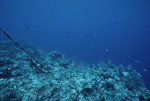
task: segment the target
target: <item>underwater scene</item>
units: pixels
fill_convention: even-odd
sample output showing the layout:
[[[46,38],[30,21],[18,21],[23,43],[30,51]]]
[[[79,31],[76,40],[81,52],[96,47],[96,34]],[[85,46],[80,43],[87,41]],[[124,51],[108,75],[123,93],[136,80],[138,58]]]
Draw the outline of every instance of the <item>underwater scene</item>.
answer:
[[[150,0],[0,0],[0,101],[150,101],[150,12]]]

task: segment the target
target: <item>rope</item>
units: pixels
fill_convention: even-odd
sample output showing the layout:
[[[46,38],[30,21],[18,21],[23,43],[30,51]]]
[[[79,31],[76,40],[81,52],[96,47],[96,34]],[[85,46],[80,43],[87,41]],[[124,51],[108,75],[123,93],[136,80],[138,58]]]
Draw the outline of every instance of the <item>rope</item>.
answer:
[[[0,28],[0,31],[11,40],[19,47],[30,57],[31,57],[31,59],[35,60],[40,66],[41,67],[43,68],[42,64],[35,58],[31,55],[28,53],[30,52],[28,52],[20,45],[13,39],[5,32]],[[36,65],[35,67],[39,70],[44,73],[47,73],[45,72]]]

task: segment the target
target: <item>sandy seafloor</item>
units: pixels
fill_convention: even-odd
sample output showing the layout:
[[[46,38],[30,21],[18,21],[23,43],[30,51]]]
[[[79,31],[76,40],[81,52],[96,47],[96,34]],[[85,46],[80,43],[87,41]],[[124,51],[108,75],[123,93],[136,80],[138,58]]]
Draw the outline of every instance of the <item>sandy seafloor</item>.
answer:
[[[5,40],[0,42],[0,101],[150,101],[150,92],[145,86],[142,79],[140,74],[136,72],[136,70],[131,66],[126,67],[122,65],[117,65],[113,64],[111,60],[108,60],[108,63],[100,62],[97,64],[93,65],[82,63],[76,61],[71,58],[67,58],[64,54],[57,51],[47,52],[39,48],[28,46],[22,45],[28,52],[40,62],[39,64],[22,50],[13,43]]]

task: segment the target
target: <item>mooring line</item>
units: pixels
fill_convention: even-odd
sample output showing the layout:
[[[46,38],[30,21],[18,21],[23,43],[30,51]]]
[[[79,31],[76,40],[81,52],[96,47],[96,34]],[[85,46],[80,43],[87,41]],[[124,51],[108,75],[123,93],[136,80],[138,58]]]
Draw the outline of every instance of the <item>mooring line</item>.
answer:
[[[30,57],[37,62],[40,66],[41,67],[43,68],[43,65],[35,58],[33,56],[28,53],[30,52],[28,52],[20,45],[11,37],[4,31],[0,28],[0,31],[12,41],[19,47],[28,55],[30,56],[28,57]],[[45,72],[36,65],[35,67],[39,70],[44,73],[47,73]]]

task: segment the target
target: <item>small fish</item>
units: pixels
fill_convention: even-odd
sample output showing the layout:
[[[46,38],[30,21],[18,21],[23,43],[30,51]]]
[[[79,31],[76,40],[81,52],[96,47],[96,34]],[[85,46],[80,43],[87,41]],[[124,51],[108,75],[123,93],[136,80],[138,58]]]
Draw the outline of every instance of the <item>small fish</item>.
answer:
[[[135,63],[142,63],[140,61],[136,60]]]
[[[83,36],[83,35],[81,35],[80,37],[82,40]]]
[[[27,26],[24,28],[27,30],[30,28]]]
[[[98,35],[95,33],[94,36],[95,37]]]
[[[108,52],[108,49],[105,49],[106,52]]]
[[[144,68],[143,71],[146,72],[147,72],[147,69]]]

